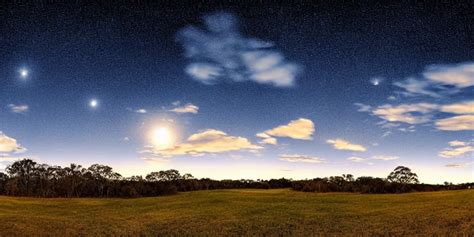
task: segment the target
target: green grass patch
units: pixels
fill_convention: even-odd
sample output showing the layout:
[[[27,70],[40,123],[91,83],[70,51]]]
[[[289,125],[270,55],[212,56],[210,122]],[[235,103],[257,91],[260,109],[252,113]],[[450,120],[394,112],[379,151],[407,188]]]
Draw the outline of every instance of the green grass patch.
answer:
[[[181,193],[177,195],[161,197],[130,199],[106,199],[78,198],[73,199],[55,198],[32,198],[0,197],[0,236],[20,235],[25,236],[47,235],[51,236],[84,235],[105,235],[109,236],[132,235],[143,235],[147,236],[164,235],[180,236],[189,235],[216,236],[268,235],[273,236],[287,235],[336,234],[345,235],[354,233],[376,235],[438,234],[461,233],[469,235],[474,234],[474,190],[396,194],[380,194],[374,195],[346,193],[311,193],[297,192],[286,189],[266,190],[235,190],[224,190],[202,191]]]

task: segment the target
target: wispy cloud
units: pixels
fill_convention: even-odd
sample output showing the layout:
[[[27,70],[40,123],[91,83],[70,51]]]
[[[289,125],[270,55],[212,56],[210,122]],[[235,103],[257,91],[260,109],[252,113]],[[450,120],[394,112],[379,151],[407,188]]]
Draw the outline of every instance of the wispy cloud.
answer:
[[[256,134],[256,136],[263,139],[262,142],[266,142],[267,144],[278,143],[274,137],[284,137],[301,140],[313,140],[312,136],[315,130],[314,124],[311,120],[304,118],[298,118],[300,119],[290,121],[287,125],[282,125],[265,131],[261,133]]]
[[[417,124],[424,123],[430,121],[432,117],[432,113],[438,109],[438,105],[429,103],[420,103],[416,104],[412,104],[390,105],[386,104],[386,105],[379,106],[372,111],[372,114],[380,118],[389,122],[401,122],[411,124]]]
[[[427,123],[434,123],[436,130],[453,131],[474,130],[474,101],[462,101],[459,102],[448,104],[423,103],[394,105],[388,104],[383,105],[373,108],[367,105],[356,103],[355,105],[359,107],[359,112],[367,112],[384,120],[378,123],[377,123],[380,127],[388,129],[396,129],[403,132],[414,132],[416,128],[412,125]],[[444,114],[454,114],[457,116],[448,117],[440,119],[434,119],[435,115]],[[410,124],[411,126],[405,128],[400,127],[400,123]]]
[[[474,100],[472,101],[465,101],[452,104],[445,105],[441,106],[440,112],[441,111],[446,113],[459,114],[474,114]]]
[[[380,155],[376,156],[372,156],[372,159],[375,160],[379,160],[388,161],[397,160],[400,158],[397,156],[391,156]]]
[[[205,154],[229,152],[230,151],[255,151],[263,147],[251,143],[247,138],[229,135],[222,131],[213,129],[208,129],[192,135],[188,137],[187,142],[164,148],[151,146],[145,147],[142,153],[150,155],[161,157],[170,157],[182,155],[200,156]]]
[[[474,146],[472,146],[470,142],[466,142],[455,140],[456,141],[451,141],[448,143],[450,147],[444,149],[437,154],[441,157],[448,158],[453,158],[462,156],[466,154],[470,154],[472,157],[472,155],[474,151]]]
[[[440,119],[434,122],[438,130],[449,131],[457,131],[474,130],[474,100],[469,101],[464,101],[452,104],[442,105],[440,111],[446,113],[456,114],[456,116]]]
[[[170,161],[170,158],[151,156],[144,156],[139,158],[141,159],[141,160],[152,163],[166,163]]]
[[[27,112],[28,112],[29,108],[29,106],[24,104],[20,105],[10,104],[7,106],[11,112],[16,113],[23,114]]]
[[[400,157],[396,156],[378,155],[367,158],[366,158],[354,156],[348,157],[347,160],[358,163],[366,163],[370,165],[374,164],[368,161],[372,160],[385,161],[391,161],[400,159],[398,158]]]
[[[186,57],[190,59],[191,63],[186,67],[185,72],[193,78],[205,84],[213,84],[221,80],[229,80],[237,82],[250,80],[263,84],[268,84],[280,87],[286,87],[294,85],[297,76],[301,71],[301,66],[286,60],[282,53],[276,50],[273,43],[254,38],[247,37],[241,34],[239,27],[239,21],[236,15],[226,12],[219,12],[204,16],[204,27],[189,26],[184,28],[179,31],[177,37],[178,41],[182,43],[186,51]]]
[[[136,113],[145,114],[149,112],[147,110],[143,108],[135,109],[130,108],[126,108],[128,111]]]
[[[182,106],[178,106],[174,108],[169,110],[170,111],[176,113],[181,113],[179,114],[188,113],[197,114],[199,110],[199,107],[193,104],[189,103],[187,104]]]
[[[347,160],[358,163],[364,162],[370,159],[366,158],[352,156],[350,157],[348,157]]]
[[[441,97],[445,95],[453,94],[458,92],[462,89],[469,87],[474,86],[474,62],[465,62],[460,64],[440,65],[432,65],[427,67],[420,78],[409,78],[404,81],[395,82],[394,85],[403,89],[400,93],[406,96],[417,96],[422,95],[434,97]]]
[[[24,158],[21,157],[19,156],[14,156],[7,154],[0,154],[0,162],[6,162],[17,161]]]
[[[394,85],[403,89],[405,90],[399,93],[405,96],[413,96],[424,95],[434,97],[440,97],[440,95],[432,89],[429,88],[433,87],[431,83],[427,81],[418,80],[414,78],[409,78],[404,81],[396,82],[395,81]]]
[[[335,149],[340,150],[345,150],[352,151],[363,152],[367,150],[367,148],[363,146],[358,144],[354,144],[342,139],[332,139],[325,141],[329,144],[332,144]]]
[[[278,158],[283,161],[292,162],[312,163],[325,163],[325,160],[318,157],[303,155],[293,154],[295,155],[289,155],[286,154],[278,156],[280,157]]]
[[[460,140],[456,140],[448,142],[449,146],[456,147],[461,146],[465,146],[469,145],[469,142],[459,141]]]
[[[353,104],[359,108],[357,111],[360,112],[370,112],[372,110],[372,106],[360,103],[355,103]]]
[[[474,163],[472,162],[466,162],[464,163],[456,163],[446,164],[445,167],[452,168],[465,168],[470,166]]]
[[[438,130],[451,131],[474,130],[474,115],[459,115],[461,116],[456,116],[437,120],[435,123],[436,127]]]

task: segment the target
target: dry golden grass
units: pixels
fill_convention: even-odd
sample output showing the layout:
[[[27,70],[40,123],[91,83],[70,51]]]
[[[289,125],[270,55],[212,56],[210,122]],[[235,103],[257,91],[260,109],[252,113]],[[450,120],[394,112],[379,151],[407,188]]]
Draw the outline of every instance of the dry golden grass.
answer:
[[[376,195],[364,194],[330,193],[321,194],[297,192],[285,189],[276,190],[223,190],[188,192],[172,196],[134,199],[91,199],[87,198],[69,199],[55,199],[0,197],[0,236],[18,235],[23,236],[75,236],[80,235],[95,236],[99,235],[113,236],[146,235],[187,236],[191,235],[208,236],[240,236],[244,235],[273,236],[304,236],[321,234],[352,235],[356,234],[375,235],[394,235],[433,234],[444,235],[456,233],[474,236],[474,190]]]

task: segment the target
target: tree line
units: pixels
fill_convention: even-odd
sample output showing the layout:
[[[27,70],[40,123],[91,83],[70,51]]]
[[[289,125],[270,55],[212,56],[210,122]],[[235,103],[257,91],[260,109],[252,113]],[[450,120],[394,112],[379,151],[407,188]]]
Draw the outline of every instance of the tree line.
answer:
[[[447,182],[442,185],[420,184],[416,173],[412,172],[410,168],[402,166],[398,166],[386,178],[382,178],[366,176],[355,178],[350,174],[344,174],[341,176],[333,176],[326,178],[317,178],[309,180],[292,181],[292,188],[295,190],[307,192],[347,192],[370,193],[402,193],[411,192],[436,191],[451,190],[466,189],[474,187],[474,183],[454,184]]]
[[[181,175],[179,171],[173,169],[149,173],[146,177],[138,176],[124,177],[113,170],[110,166],[95,164],[85,168],[80,165],[72,164],[68,167],[52,166],[45,164],[39,164],[29,159],[23,159],[13,163],[5,169],[6,173],[0,172],[0,195],[46,197],[143,197],[167,195],[188,191],[201,190],[251,188],[257,189],[290,188],[298,191],[313,192],[349,192],[372,193],[396,193],[416,191],[431,191],[472,188],[474,183],[453,185],[449,183],[442,185],[419,184],[416,174],[406,167],[398,166],[386,179],[369,177],[360,177],[356,179],[350,174],[325,178],[317,178],[309,180],[274,179],[266,180],[214,180],[206,178],[196,179],[190,174]]]

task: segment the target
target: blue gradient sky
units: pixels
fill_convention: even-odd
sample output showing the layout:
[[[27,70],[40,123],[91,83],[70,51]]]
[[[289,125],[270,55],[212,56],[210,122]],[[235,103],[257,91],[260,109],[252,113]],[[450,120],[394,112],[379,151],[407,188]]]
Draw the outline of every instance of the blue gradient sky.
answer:
[[[385,176],[398,165],[408,166],[418,173],[420,181],[430,183],[474,181],[473,166],[474,54],[466,4],[369,7],[351,4],[330,6],[325,4],[264,5],[252,4],[142,5],[127,5],[112,7],[73,4],[63,5],[5,5],[0,16],[0,142],[0,170],[17,158],[28,157],[43,163],[63,165],[78,163],[87,166],[95,163],[108,164],[125,176],[172,168],[191,173],[197,177],[224,178],[309,178],[351,173],[357,176]],[[277,144],[264,144],[257,135],[299,119],[311,120],[315,131],[305,138],[292,138],[293,130],[284,135],[269,135],[277,140]],[[193,134],[202,134],[207,128],[228,134],[196,141],[203,150],[197,154],[190,151],[180,154],[177,150],[194,143],[185,140]],[[168,128],[176,139],[171,147],[155,147],[150,138],[150,132],[159,127]],[[356,151],[350,148],[336,149],[327,141],[337,139],[364,147],[366,151]],[[439,124],[441,120],[464,115],[462,122],[457,120],[447,128]],[[209,141],[230,144],[227,150],[215,152]],[[185,109],[187,104],[197,106],[196,111],[172,112],[177,108]],[[98,99],[99,105],[93,109],[89,104],[91,99]],[[239,147],[237,136],[249,143]],[[401,114],[387,108],[410,110]],[[420,109],[422,103],[429,104],[427,111]],[[20,75],[23,68],[29,72],[27,76]],[[350,157],[362,158],[355,162]],[[141,108],[147,113],[137,113]],[[292,159],[281,158],[290,155]],[[255,69],[259,65],[265,69]]]

